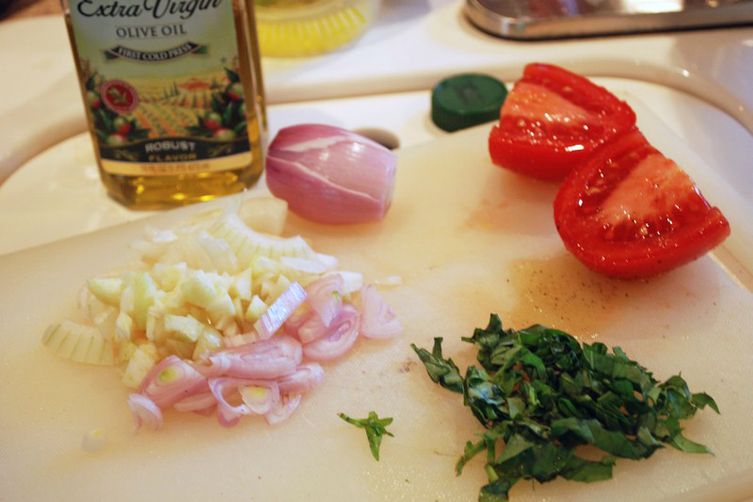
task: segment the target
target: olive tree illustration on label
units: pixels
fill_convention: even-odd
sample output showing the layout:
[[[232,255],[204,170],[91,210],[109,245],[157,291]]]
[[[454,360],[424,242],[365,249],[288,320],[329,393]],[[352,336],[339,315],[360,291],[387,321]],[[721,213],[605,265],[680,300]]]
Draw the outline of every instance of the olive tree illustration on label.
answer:
[[[140,127],[137,121],[128,115],[138,105],[138,96],[136,90],[125,82],[118,80],[103,81],[95,74],[86,81],[87,101],[93,119],[94,131],[100,143],[105,146],[118,147],[148,138],[150,129]]]
[[[232,70],[226,69],[228,83],[223,90],[213,93],[210,102],[209,111],[197,117],[196,124],[187,128],[188,133],[195,137],[204,137],[223,142],[233,142],[239,137],[245,136],[247,126],[244,111],[244,104],[243,89],[238,74]]]

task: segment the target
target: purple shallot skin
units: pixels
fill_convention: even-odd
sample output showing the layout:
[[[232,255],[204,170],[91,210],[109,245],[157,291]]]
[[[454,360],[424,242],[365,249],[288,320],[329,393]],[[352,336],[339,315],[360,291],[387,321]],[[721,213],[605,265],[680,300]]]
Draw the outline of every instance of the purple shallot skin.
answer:
[[[291,210],[304,218],[321,223],[336,224],[365,223],[383,219],[391,204],[395,182],[397,158],[392,151],[365,137],[338,127],[316,124],[302,124],[281,129],[269,147],[266,162],[266,174],[267,184],[273,195],[287,201]]]

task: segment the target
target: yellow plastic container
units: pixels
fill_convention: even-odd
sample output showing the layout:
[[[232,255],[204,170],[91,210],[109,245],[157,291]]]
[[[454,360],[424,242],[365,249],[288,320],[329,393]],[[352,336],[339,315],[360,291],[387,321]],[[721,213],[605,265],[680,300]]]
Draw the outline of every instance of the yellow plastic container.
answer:
[[[256,10],[257,30],[261,55],[268,57],[291,57],[306,56],[324,53],[335,49],[359,37],[377,16],[380,0],[256,0]]]

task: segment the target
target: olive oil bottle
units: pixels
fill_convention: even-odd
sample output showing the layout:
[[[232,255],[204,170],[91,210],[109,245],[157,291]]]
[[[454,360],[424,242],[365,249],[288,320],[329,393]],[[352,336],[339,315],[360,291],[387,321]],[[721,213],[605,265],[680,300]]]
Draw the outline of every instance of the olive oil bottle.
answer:
[[[135,209],[154,209],[193,203],[240,191],[256,182],[262,172],[266,125],[263,86],[253,7],[254,0],[62,0],[69,35],[102,181],[109,195],[120,203]]]

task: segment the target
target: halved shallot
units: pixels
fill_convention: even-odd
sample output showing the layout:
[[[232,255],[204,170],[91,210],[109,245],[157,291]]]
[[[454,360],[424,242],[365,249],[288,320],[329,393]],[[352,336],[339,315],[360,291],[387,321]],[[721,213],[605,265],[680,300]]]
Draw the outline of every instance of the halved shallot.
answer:
[[[397,159],[396,155],[381,145],[365,137],[338,127],[316,124],[302,124],[281,129],[269,146],[266,163],[266,178],[269,189],[275,196],[287,201],[292,211],[305,218],[322,223],[336,224],[359,223],[377,221],[384,217],[391,203],[394,188]]]

